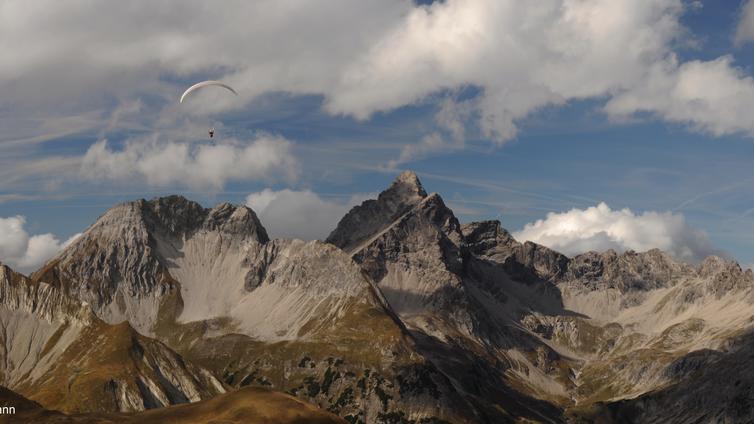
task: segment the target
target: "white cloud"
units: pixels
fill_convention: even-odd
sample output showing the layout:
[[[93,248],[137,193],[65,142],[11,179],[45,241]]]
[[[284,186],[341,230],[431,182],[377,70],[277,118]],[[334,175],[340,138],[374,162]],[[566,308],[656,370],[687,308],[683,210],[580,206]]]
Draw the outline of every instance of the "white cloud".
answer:
[[[35,2],[33,6],[22,0],[7,0],[0,11],[4,24],[0,30],[0,56],[13,58],[0,71],[0,87],[13,81],[4,97],[23,103],[58,102],[61,96],[84,101],[100,95],[103,103],[108,96],[125,97],[148,94],[174,98],[178,88],[159,79],[167,75],[182,77],[208,73],[224,78],[239,89],[240,99],[206,90],[188,108],[220,110],[241,107],[257,94],[274,91],[325,95],[327,111],[361,118],[420,101],[433,93],[472,85],[482,91],[476,102],[480,129],[500,142],[516,135],[516,121],[540,107],[586,97],[609,96],[642,82],[651,66],[668,59],[674,42],[687,35],[679,21],[685,9],[683,0],[544,0],[533,2],[514,0],[450,0],[417,7],[409,0],[331,1],[311,3],[292,0],[223,3],[223,7],[213,7],[200,0],[170,1],[136,7],[104,1]],[[33,97],[24,88],[36,87]]]
[[[337,89],[328,99],[327,110],[365,118],[375,111],[386,110],[415,102],[434,92],[469,85],[478,86],[482,92],[476,103],[482,132],[500,142],[513,138],[517,131],[515,121],[548,104],[562,104],[570,99],[603,96],[632,86],[641,80],[647,68],[668,55],[670,44],[683,32],[678,20],[684,9],[681,0],[606,1],[602,0],[577,1],[555,0],[524,2],[513,0],[451,0],[413,9],[401,23],[385,34],[364,55],[348,65]]]
[[[749,112],[754,108],[754,80],[742,70],[735,67],[731,56],[725,56],[711,61],[691,61],[679,65],[672,60],[654,67],[643,83],[612,98],[604,108],[611,116],[619,118],[630,116],[638,112],[647,112],[652,113],[667,121],[688,124],[700,131],[717,136],[739,133],[754,137],[754,123]]]
[[[253,140],[246,142],[227,140],[221,144],[161,142],[158,136],[127,142],[122,150],[113,150],[105,139],[90,146],[83,159],[81,167],[81,174],[84,178],[96,181],[107,180],[130,182],[134,180],[142,180],[153,186],[165,186],[176,185],[202,189],[221,189],[229,180],[247,180],[254,179],[267,180],[277,176],[291,180],[296,178],[298,171],[298,165],[291,152],[292,143],[284,138],[266,135],[262,135]]]
[[[735,41],[738,43],[744,43],[754,41],[754,0],[748,0],[743,6],[735,37]]]
[[[676,258],[685,261],[696,262],[711,254],[722,254],[713,245],[705,233],[688,225],[683,215],[669,212],[645,212],[638,215],[629,209],[613,210],[603,202],[596,206],[581,210],[576,208],[560,213],[549,213],[546,218],[525,225],[523,229],[514,233],[514,237],[521,241],[532,241],[549,247],[571,256],[589,251],[603,251],[607,249],[645,251],[655,248],[662,249]]]
[[[50,233],[30,236],[24,228],[26,221],[24,216],[16,216],[6,218],[0,218],[0,261],[21,272],[28,272],[34,270],[43,264],[81,235],[77,234],[62,242]]]
[[[541,108],[590,97],[608,102],[607,112],[615,118],[646,110],[672,122],[690,123],[693,127],[716,135],[741,132],[752,136],[751,120],[733,107],[748,106],[752,82],[725,57],[707,62],[675,63],[673,48],[691,37],[680,21],[686,10],[699,10],[699,1],[667,0],[446,0],[419,7],[409,0],[331,0],[318,2],[292,0],[228,1],[218,8],[201,0],[170,0],[138,6],[104,1],[5,0],[0,10],[0,57],[9,58],[0,69],[0,105],[21,117],[30,112],[54,114],[61,103],[78,116],[93,111],[112,118],[102,119],[98,133],[139,120],[133,114],[149,122],[145,129],[168,124],[148,119],[169,120],[188,114],[212,114],[243,107],[262,93],[284,92],[296,95],[321,95],[328,113],[366,119],[375,113],[440,98],[436,93],[456,93],[472,86],[474,94],[450,115],[441,110],[435,125],[450,136],[437,137],[436,128],[428,128],[422,141],[404,151],[395,163],[406,162],[430,154],[462,148],[467,125],[498,144],[517,136],[518,121]],[[176,104],[185,83],[205,76],[226,80],[240,92],[238,97],[212,90],[201,91],[186,104]],[[738,31],[745,39],[749,18],[744,18]],[[744,10],[747,17],[753,7],[749,1]]]
[[[309,190],[297,191],[286,189],[275,191],[268,188],[262,191],[250,194],[246,200],[246,204],[255,211],[272,238],[297,238],[307,240],[319,239],[323,240],[336,226],[339,221],[349,210],[353,206],[373,196],[367,195],[355,195],[345,200],[324,199],[317,194]]]

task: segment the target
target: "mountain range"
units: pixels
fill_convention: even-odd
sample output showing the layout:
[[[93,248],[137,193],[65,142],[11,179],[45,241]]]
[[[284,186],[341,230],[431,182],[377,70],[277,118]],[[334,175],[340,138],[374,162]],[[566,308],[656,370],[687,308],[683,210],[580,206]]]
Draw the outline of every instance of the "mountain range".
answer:
[[[615,423],[753,422],[754,418],[753,365],[754,274],[725,259],[712,256],[695,265],[678,262],[662,251],[589,252],[571,258],[532,242],[519,243],[498,221],[461,223],[437,193],[427,193],[414,172],[404,172],[379,196],[349,210],[325,241],[272,240],[252,209],[225,203],[208,209],[179,195],[131,202],[112,207],[70,245],[29,277],[0,266],[0,381],[3,401],[19,405],[28,422],[209,422],[330,422],[411,424],[536,422]]]

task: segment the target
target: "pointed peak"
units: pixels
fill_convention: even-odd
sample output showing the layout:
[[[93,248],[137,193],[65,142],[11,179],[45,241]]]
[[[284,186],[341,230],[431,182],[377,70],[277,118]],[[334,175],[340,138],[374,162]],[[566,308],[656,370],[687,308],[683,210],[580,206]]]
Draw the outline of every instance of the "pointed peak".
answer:
[[[398,175],[389,188],[383,193],[393,191],[399,191],[413,194],[422,198],[426,197],[427,195],[417,175],[414,171],[407,170]]]
[[[341,220],[326,241],[337,246],[346,251],[350,251],[361,243],[388,227],[397,219],[423,202],[428,196],[415,173],[411,171],[403,171],[387,189],[381,192],[376,200],[368,200],[350,210]]]

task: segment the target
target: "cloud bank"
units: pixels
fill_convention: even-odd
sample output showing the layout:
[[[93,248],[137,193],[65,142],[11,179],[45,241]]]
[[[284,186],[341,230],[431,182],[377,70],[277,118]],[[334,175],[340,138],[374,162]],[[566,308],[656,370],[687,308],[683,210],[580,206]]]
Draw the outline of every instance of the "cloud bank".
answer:
[[[248,195],[245,203],[256,212],[271,237],[276,238],[297,238],[306,240],[325,239],[351,207],[373,196],[367,195],[356,195],[344,200],[324,199],[317,194],[309,190],[297,191],[286,189],[276,191],[268,189]]]
[[[678,62],[674,48],[692,37],[681,23],[682,15],[699,3],[676,0],[450,0],[419,6],[408,0],[332,0],[316,3],[293,0],[231,1],[218,8],[199,0],[170,0],[141,7],[104,1],[42,1],[6,0],[0,10],[0,56],[13,58],[0,71],[1,105],[37,110],[54,109],[63,101],[83,111],[111,105],[114,97],[123,105],[141,98],[163,98],[166,111],[176,110],[175,99],[184,81],[207,75],[225,80],[239,90],[239,99],[209,90],[200,93],[183,109],[199,115],[242,108],[260,94],[274,92],[322,96],[326,112],[366,120],[374,114],[444,97],[462,104],[462,124],[438,129],[448,133],[444,140],[432,135],[432,129],[419,145],[402,153],[397,163],[462,146],[454,141],[469,124],[493,143],[502,143],[517,135],[518,121],[543,107],[584,99],[604,101],[606,114],[621,118],[647,112],[658,118],[717,135],[736,133],[754,136],[751,120],[739,111],[752,109],[754,83],[729,55],[707,61]],[[742,41],[752,39],[752,2],[746,3],[737,36]],[[476,95],[457,101],[456,93],[472,86]],[[155,113],[146,106],[141,114]]]
[[[716,136],[739,134],[754,136],[754,121],[750,117],[750,112],[754,107],[754,80],[741,69],[735,67],[732,56],[725,56],[711,61],[691,61],[680,65],[674,62],[659,64],[650,71],[644,81],[630,90],[617,95],[606,104],[605,109],[609,115],[620,118],[642,112],[649,112],[669,122],[687,124],[696,130]]]
[[[683,215],[669,212],[644,212],[638,215],[629,209],[613,210],[606,203],[601,203],[596,206],[585,209],[574,209],[560,213],[549,213],[546,218],[525,225],[523,229],[513,234],[518,241],[532,241],[546,246],[571,256],[590,251],[601,251],[612,249],[621,252],[626,250],[645,251],[655,248],[662,249],[679,260],[697,262],[712,254],[722,254],[713,245],[705,233],[688,225]]]
[[[52,234],[30,235],[24,228],[26,221],[24,216],[16,216],[5,218],[0,218],[0,261],[21,272],[27,272],[35,270],[81,235],[77,234],[62,242]]]
[[[296,178],[298,171],[298,163],[291,153],[292,142],[280,137],[264,135],[252,140],[244,142],[233,140],[225,141],[221,144],[201,144],[193,143],[161,142],[158,137],[127,142],[121,150],[112,149],[106,140],[99,141],[91,146],[84,156],[81,167],[81,175],[85,178],[94,181],[129,181],[140,180],[154,186],[180,186],[200,189],[219,190],[230,180],[270,179],[276,176],[291,180]]]

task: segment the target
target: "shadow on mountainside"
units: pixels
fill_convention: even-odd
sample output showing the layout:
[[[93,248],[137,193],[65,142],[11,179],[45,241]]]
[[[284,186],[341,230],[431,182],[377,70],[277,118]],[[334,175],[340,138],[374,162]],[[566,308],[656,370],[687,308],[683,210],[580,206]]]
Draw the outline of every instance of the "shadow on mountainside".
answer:
[[[722,350],[702,349],[690,352],[665,367],[663,374],[672,382],[666,386],[631,399],[625,399],[613,402],[601,402],[585,408],[568,411],[569,418],[578,423],[610,424],[688,422],[706,422],[749,423],[754,422],[754,352],[754,330],[749,330],[744,334],[731,340],[729,345]]]

